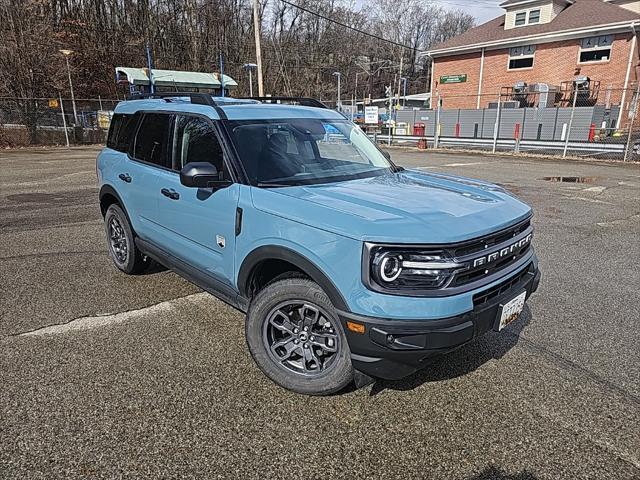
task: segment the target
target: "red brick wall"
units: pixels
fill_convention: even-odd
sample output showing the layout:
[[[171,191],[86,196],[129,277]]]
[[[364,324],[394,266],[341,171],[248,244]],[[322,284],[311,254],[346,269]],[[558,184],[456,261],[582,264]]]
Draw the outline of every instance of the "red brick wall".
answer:
[[[602,63],[578,64],[580,39],[536,45],[534,67],[528,69],[508,70],[508,59],[509,49],[491,50],[485,51],[485,57],[482,87],[481,108],[491,101],[496,101],[498,92],[502,86],[511,86],[518,81],[524,81],[528,83],[547,83],[559,86],[561,82],[573,79],[578,67],[581,75],[588,75],[592,80],[601,82],[601,91],[610,85],[614,90],[611,94],[611,102],[618,101],[624,84],[632,38],[631,34],[615,35],[610,60]],[[433,87],[442,95],[444,108],[476,108],[481,52],[469,54],[435,58]],[[441,75],[467,73],[468,78],[466,83],[437,85]],[[632,69],[630,81],[636,81],[636,69]],[[638,57],[636,48],[636,57],[635,66]]]
[[[477,95],[480,69],[480,53],[471,53],[469,54],[459,55],[447,57],[436,58],[434,62],[434,72],[433,89],[441,94],[443,99],[443,108],[476,108],[475,99],[469,98],[468,95]],[[467,81],[463,83],[438,85],[441,75],[456,75],[459,74],[467,74]]]

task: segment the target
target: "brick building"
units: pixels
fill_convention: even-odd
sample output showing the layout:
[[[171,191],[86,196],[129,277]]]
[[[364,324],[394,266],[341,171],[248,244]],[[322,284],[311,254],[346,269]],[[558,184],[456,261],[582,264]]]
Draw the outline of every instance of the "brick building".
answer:
[[[495,101],[498,93],[520,82],[548,85],[560,91],[570,90],[577,75],[588,77],[597,103],[628,104],[639,75],[638,32],[640,28],[640,0],[508,0],[500,5],[506,10],[504,15],[474,28],[437,46],[427,53],[433,60],[431,91],[440,95],[443,108],[482,108]],[[563,93],[558,93],[557,97],[561,102]]]

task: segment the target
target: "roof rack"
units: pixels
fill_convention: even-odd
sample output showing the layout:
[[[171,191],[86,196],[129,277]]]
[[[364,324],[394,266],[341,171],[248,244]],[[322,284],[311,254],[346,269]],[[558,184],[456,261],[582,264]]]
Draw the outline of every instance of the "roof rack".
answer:
[[[322,108],[328,109],[329,107],[323,103],[316,99],[307,97],[299,97],[277,96],[272,96],[268,97],[262,96],[252,96],[250,97],[241,97],[242,99],[246,99],[257,100],[263,103],[280,104],[288,104]]]
[[[214,107],[218,105],[215,101],[210,93],[196,92],[158,92],[154,93],[138,93],[130,95],[126,100],[155,99],[153,98],[162,99],[170,103],[170,98],[181,97],[189,97],[191,102],[190,103],[208,105]]]
[[[167,102],[171,102],[171,98],[182,97],[188,97],[193,105],[194,104],[205,105],[213,107],[222,119],[226,119],[227,117],[224,111],[220,108],[220,104],[218,104],[210,93],[198,92],[179,92],[174,92],[138,93],[129,96],[126,100],[157,99],[163,99]]]

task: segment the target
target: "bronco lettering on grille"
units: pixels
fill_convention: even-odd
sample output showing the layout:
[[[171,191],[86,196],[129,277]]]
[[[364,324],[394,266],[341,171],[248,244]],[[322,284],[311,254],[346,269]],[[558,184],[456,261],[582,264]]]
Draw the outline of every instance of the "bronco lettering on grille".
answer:
[[[473,268],[483,265],[496,261],[502,258],[512,254],[514,251],[518,250],[526,245],[531,242],[532,234],[530,234],[525,237],[511,245],[500,250],[476,259],[473,262]]]

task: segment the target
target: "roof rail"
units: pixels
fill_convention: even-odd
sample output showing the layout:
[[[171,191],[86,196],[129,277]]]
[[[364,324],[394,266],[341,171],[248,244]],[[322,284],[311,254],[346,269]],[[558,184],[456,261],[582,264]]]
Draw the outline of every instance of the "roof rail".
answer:
[[[212,94],[201,92],[157,92],[155,93],[137,93],[129,96],[126,100],[157,99],[163,99],[167,102],[171,102],[171,98],[182,97],[188,97],[192,104],[206,105],[214,108],[222,119],[227,119],[225,112],[221,109],[219,104],[213,98]]]
[[[138,93],[130,95],[126,100],[153,99],[155,98],[160,99],[165,99],[165,101],[170,102],[170,98],[181,97],[189,97],[191,102],[195,104],[201,104],[213,106],[216,106],[217,104],[210,93],[196,92],[157,92],[155,93]]]
[[[267,103],[288,104],[322,108],[328,109],[329,107],[323,103],[316,99],[307,97],[272,96],[267,97],[263,96],[252,96],[250,97],[241,97],[242,99],[246,99],[257,100],[263,103]]]

